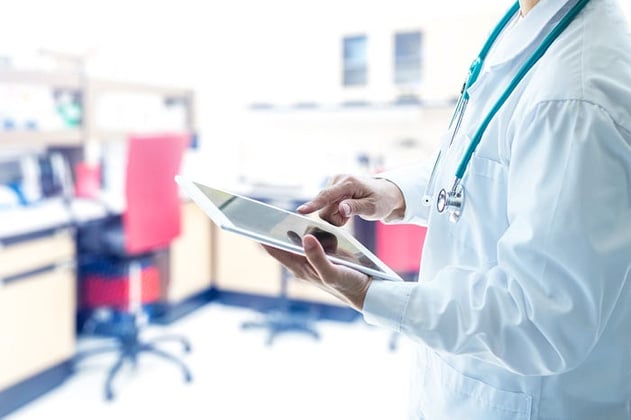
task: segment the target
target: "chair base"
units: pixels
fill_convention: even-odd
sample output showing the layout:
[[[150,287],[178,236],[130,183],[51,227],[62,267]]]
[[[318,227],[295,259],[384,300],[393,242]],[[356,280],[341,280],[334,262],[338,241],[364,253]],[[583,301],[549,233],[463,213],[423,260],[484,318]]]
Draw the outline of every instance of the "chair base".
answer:
[[[277,310],[264,314],[263,319],[259,321],[246,321],[241,324],[241,329],[266,328],[269,333],[266,341],[266,345],[271,345],[276,337],[280,334],[290,332],[300,332],[312,336],[315,340],[320,340],[320,334],[311,325],[310,321],[307,317],[292,313],[291,311]]]
[[[181,343],[183,350],[187,353],[191,352],[191,347],[190,343],[186,338],[175,335],[159,336],[145,342],[141,341],[139,337],[139,331],[136,327],[132,333],[128,333],[122,336],[116,337],[116,342],[111,345],[88,350],[75,356],[72,363],[75,372],[80,362],[91,356],[114,352],[119,353],[116,361],[108,371],[104,387],[104,396],[106,400],[110,401],[114,399],[113,382],[116,376],[126,361],[130,362],[135,368],[137,364],[140,353],[149,353],[175,364],[180,368],[184,376],[184,381],[189,384],[192,380],[192,375],[186,364],[176,357],[165,351],[158,348],[155,343],[170,341],[175,341]]]

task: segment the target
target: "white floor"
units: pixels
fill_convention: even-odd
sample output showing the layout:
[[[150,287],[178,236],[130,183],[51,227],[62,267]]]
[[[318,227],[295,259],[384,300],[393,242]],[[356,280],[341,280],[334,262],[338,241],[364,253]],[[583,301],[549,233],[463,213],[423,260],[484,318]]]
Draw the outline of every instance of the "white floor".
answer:
[[[240,325],[244,321],[254,319],[259,315],[253,311],[211,303],[166,328],[151,327],[146,336],[163,333],[165,329],[188,336],[193,346],[193,352],[183,357],[195,375],[192,383],[186,385],[178,368],[151,355],[143,356],[136,370],[125,367],[114,384],[117,395],[113,402],[103,400],[103,384],[106,371],[113,360],[112,355],[99,356],[85,362],[84,368],[63,385],[12,414],[6,420],[79,419],[197,419],[237,420],[246,419],[302,420],[319,419],[382,419],[393,420],[405,418],[412,346],[403,336],[398,338],[396,350],[389,350],[390,332],[366,325],[361,318],[351,323],[321,321],[315,324],[322,337],[318,341],[297,332],[280,335],[271,346],[265,346],[266,330],[241,331]],[[79,348],[85,348],[98,343],[83,340]],[[180,354],[180,348],[164,345],[165,349]]]

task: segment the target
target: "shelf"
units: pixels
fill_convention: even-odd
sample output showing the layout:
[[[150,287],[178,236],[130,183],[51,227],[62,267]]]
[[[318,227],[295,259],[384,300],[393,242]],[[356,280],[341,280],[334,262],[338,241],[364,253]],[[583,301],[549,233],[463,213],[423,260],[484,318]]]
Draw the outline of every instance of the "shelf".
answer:
[[[78,129],[67,129],[65,130],[43,131],[6,131],[0,132],[0,148],[6,147],[25,146],[78,146],[82,144],[82,132]]]
[[[448,98],[443,100],[421,101],[416,102],[412,101],[407,102],[394,100],[389,102],[385,101],[380,102],[372,101],[350,101],[339,103],[330,103],[304,102],[292,104],[275,104],[263,102],[257,102],[249,105],[248,110],[261,113],[265,112],[270,113],[321,113],[326,112],[333,113],[380,112],[385,112],[406,110],[419,111],[417,110],[452,109],[457,102],[457,98]]]
[[[36,71],[10,70],[5,69],[0,71],[0,83],[39,84],[47,85],[58,88],[80,89],[82,86],[82,81],[79,75],[68,73]]]
[[[105,142],[111,141],[122,140],[127,138],[133,134],[154,133],[169,132],[186,133],[191,135],[195,134],[191,130],[187,129],[175,130],[177,129],[170,129],[161,130],[161,129],[142,131],[144,130],[131,130],[127,131],[123,130],[99,130],[94,131],[93,137]]]
[[[193,96],[193,92],[192,89],[186,89],[177,87],[161,86],[138,83],[131,82],[115,81],[93,80],[89,81],[89,87],[94,91],[109,92],[139,93],[160,95],[166,98],[189,98]]]
[[[118,130],[105,130],[97,129],[95,125],[95,104],[102,95],[112,93],[136,93],[162,96],[164,99],[180,101],[187,107],[186,123],[190,132],[194,132],[195,122],[193,110],[195,103],[195,97],[193,89],[170,86],[163,86],[132,82],[91,79],[81,74],[64,72],[52,72],[32,70],[0,69],[0,84],[42,85],[51,88],[75,90],[81,93],[84,115],[82,127],[74,129],[48,130],[39,131],[35,130],[0,131],[0,149],[9,148],[59,146],[82,146],[86,140],[97,138],[111,140],[127,138],[129,132]]]
[[[146,93],[160,95],[169,98],[190,98],[193,94],[193,90],[179,87],[162,86],[139,83],[120,81],[96,80],[84,80],[81,75],[69,73],[37,71],[5,69],[0,69],[0,83],[41,84],[62,88],[83,89],[87,83],[91,89],[102,92],[107,91],[111,92],[115,91],[126,92]]]

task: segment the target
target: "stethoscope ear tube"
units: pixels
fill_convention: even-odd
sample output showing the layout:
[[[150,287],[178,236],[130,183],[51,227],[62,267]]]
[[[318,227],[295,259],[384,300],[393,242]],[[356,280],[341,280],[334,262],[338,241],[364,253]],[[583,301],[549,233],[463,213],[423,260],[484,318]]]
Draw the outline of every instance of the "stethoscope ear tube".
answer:
[[[504,29],[519,10],[520,6],[519,1],[516,1],[509,9],[501,19],[499,23],[495,27],[487,39],[480,52],[469,68],[469,73],[461,94],[464,99],[469,100],[468,89],[477,79],[481,71],[485,59],[497,39],[502,31]]]
[[[473,137],[456,171],[456,178],[462,179],[469,162],[483,135],[491,121],[504,104],[508,98],[530,70],[540,59],[558,37],[567,27],[590,0],[579,0],[568,12],[545,38],[542,43],[529,58],[520,69],[484,119],[480,126]]]
[[[582,10],[590,0],[578,0],[561,19],[519,70],[483,120],[464,153],[455,173],[455,181],[450,191],[443,189],[439,192],[437,199],[437,209],[440,214],[448,210],[452,222],[459,220],[464,204],[464,189],[461,182],[464,177],[467,167],[474,153],[491,121],[526,75],[545,53],[552,44]],[[488,38],[479,54],[470,67],[468,78],[464,85],[463,91],[456,107],[456,111],[452,117],[449,128],[457,120],[456,127],[452,134],[452,141],[459,127],[463,112],[469,99],[468,88],[477,80],[487,54],[504,28],[519,9],[519,2],[516,2],[503,17]],[[429,205],[432,199],[437,169],[440,159],[440,153],[430,176],[426,193],[423,199],[424,204]]]

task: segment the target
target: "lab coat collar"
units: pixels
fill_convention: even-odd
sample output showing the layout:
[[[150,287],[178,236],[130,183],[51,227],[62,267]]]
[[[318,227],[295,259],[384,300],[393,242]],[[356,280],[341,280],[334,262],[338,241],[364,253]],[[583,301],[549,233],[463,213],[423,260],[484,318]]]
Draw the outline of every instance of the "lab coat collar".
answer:
[[[526,50],[539,38],[550,31],[553,24],[557,23],[567,11],[575,1],[571,0],[542,0],[536,4],[506,36],[499,44],[497,50],[491,53],[489,57],[489,66],[494,67],[504,64],[514,59]]]

